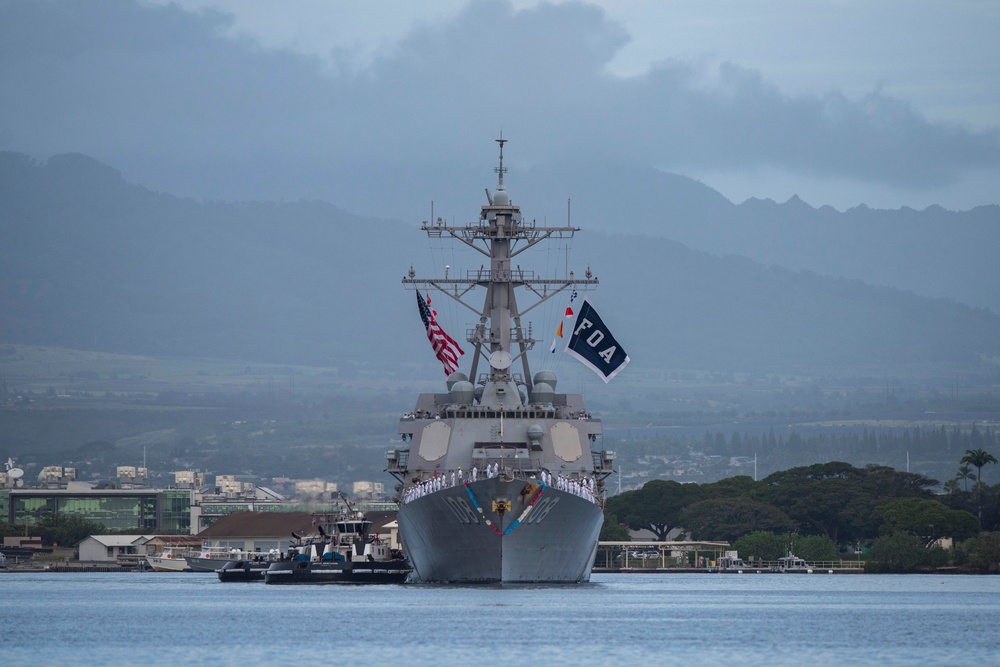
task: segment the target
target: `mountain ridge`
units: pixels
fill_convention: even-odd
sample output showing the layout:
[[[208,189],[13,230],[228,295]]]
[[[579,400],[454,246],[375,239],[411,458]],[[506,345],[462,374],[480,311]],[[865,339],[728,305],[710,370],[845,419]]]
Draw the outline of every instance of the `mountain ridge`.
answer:
[[[204,356],[341,366],[374,365],[385,371],[415,361],[433,366],[410,296],[397,281],[414,262],[422,275],[438,275],[446,262],[458,270],[475,270],[482,256],[430,247],[422,256],[415,245],[426,241],[419,228],[390,220],[360,217],[326,202],[201,202],[161,193],[124,181],[116,169],[85,156],[59,157],[42,165],[9,153],[0,155],[4,248],[0,250],[0,337],[4,342],[57,345],[133,353]],[[598,305],[632,355],[647,367],[774,371],[805,367],[886,369],[932,364],[982,370],[982,360],[1000,355],[1000,317],[989,310],[812,272],[765,265],[743,256],[714,254],[659,237],[586,230],[572,242],[572,266],[578,271],[591,264],[601,280]],[[558,297],[546,313],[535,313],[535,335],[543,341],[558,321]],[[469,314],[447,308],[442,314],[458,338]],[[558,254],[543,257],[554,274],[567,262]]]
[[[774,264],[908,290],[932,297],[947,297],[1000,314],[1000,275],[991,249],[1000,246],[1000,206],[992,204],[955,212],[940,207],[877,209],[861,204],[840,212],[829,205],[815,208],[796,195],[781,203],[753,197],[736,204],[699,180],[633,162],[605,160],[521,163],[511,158],[505,181],[512,200],[541,221],[569,219],[585,229],[641,234],[679,241],[690,247],[719,255],[740,254],[767,265]],[[489,166],[440,162],[427,158],[415,163],[341,165],[330,172],[325,198],[347,210],[394,219],[426,218],[424,206],[450,221],[469,219],[484,201],[482,191],[495,178]]]

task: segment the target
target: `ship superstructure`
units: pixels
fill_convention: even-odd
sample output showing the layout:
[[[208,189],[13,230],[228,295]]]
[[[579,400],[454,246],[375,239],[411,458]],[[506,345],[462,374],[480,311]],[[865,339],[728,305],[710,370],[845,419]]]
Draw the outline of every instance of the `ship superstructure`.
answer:
[[[556,376],[551,370],[530,374],[527,354],[537,342],[521,318],[536,306],[569,290],[584,290],[599,283],[587,268],[584,278],[540,278],[513,259],[544,240],[570,238],[579,229],[569,226],[544,226],[525,220],[504,187],[503,147],[506,140],[501,138],[497,185],[476,222],[453,226],[438,218],[421,226],[430,237],[449,237],[481,252],[488,260],[480,268],[442,279],[417,277],[412,267],[402,283],[456,300],[479,316],[465,337],[472,346],[470,374],[457,371],[447,377],[445,393],[419,395],[414,410],[401,419],[398,432],[409,448],[388,451],[388,469],[399,481],[399,534],[412,567],[411,582],[579,582],[589,580],[603,519],[604,480],[612,471],[614,453],[596,449],[603,426],[586,411],[581,395],[556,393]],[[480,287],[486,291],[481,308],[466,302]],[[527,307],[518,302],[516,290],[532,301]]]

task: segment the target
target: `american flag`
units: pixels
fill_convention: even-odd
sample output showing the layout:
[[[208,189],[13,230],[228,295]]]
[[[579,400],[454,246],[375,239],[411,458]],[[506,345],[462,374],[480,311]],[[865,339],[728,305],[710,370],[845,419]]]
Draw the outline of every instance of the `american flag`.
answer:
[[[436,356],[444,366],[444,371],[446,376],[458,370],[458,357],[464,354],[457,342],[448,335],[436,321],[436,312],[430,308],[430,297],[425,300],[417,290],[416,295],[420,317],[425,327],[427,335]]]

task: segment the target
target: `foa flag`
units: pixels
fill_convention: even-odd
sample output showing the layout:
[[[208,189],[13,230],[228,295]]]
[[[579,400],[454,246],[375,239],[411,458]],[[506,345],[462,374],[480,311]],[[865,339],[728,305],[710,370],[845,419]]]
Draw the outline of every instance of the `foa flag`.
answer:
[[[573,324],[565,351],[576,358],[597,373],[607,383],[629,363],[630,359],[628,355],[611,333],[588,299],[585,297]]]

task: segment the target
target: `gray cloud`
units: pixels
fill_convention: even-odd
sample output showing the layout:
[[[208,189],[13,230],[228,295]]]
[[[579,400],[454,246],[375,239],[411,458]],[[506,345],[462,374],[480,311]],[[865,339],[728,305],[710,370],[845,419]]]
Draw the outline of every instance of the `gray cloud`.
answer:
[[[233,19],[217,12],[187,13],[174,6],[154,7],[114,0],[66,1],[0,0],[0,148],[18,150],[40,157],[71,150],[97,156],[154,185],[208,197],[276,197],[329,196],[331,178],[351,179],[339,166],[357,164],[402,166],[414,162],[465,163],[470,149],[502,129],[518,138],[518,159],[528,163],[564,158],[601,158],[642,162],[677,172],[765,167],[914,188],[950,184],[969,170],[1000,167],[1000,134],[931,122],[905,102],[875,91],[858,100],[834,92],[821,96],[786,96],[754,71],[727,64],[717,68],[672,61],[660,63],[643,75],[619,79],[604,69],[628,41],[628,34],[595,8],[578,4],[543,5],[517,13],[505,1],[474,1],[448,22],[420,26],[366,70],[332,72],[316,59],[225,37]]]

